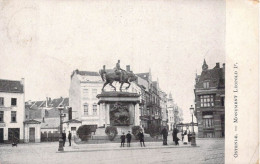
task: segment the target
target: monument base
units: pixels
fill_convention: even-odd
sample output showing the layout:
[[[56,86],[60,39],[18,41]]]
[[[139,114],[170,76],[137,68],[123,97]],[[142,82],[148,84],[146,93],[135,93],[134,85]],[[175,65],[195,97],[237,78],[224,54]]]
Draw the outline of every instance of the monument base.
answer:
[[[135,126],[140,126],[139,110],[140,96],[139,94],[135,93],[123,92],[119,92],[114,91],[110,92],[102,92],[101,94],[97,95],[98,100],[99,99],[98,103],[100,111],[100,124],[105,125],[105,127],[109,126],[113,126],[117,127],[118,133],[118,135],[121,135],[124,131],[125,135],[128,131],[132,131],[132,127]]]

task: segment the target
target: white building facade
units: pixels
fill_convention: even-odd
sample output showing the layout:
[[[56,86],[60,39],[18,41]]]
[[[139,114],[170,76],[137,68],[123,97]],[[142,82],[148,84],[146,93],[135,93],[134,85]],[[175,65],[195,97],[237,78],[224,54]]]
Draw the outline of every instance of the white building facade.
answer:
[[[24,127],[25,115],[25,111],[24,102],[25,104],[24,95],[24,79],[21,79],[21,81],[4,80],[0,79],[0,142],[23,142],[24,140]]]

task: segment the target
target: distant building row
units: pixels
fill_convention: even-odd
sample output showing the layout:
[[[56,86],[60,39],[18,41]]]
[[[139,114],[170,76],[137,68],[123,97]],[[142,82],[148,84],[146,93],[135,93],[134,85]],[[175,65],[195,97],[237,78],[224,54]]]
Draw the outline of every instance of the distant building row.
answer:
[[[75,136],[77,128],[81,125],[92,125],[97,128],[105,126],[104,113],[100,110],[96,96],[101,93],[103,82],[99,74],[96,72],[74,70],[71,76],[71,84],[69,90],[69,98],[62,98],[52,99],[48,97],[42,101],[29,101],[25,102],[24,97],[24,78],[20,81],[4,80],[0,80],[0,142],[11,142],[15,141],[30,142],[40,142],[44,137],[57,136],[58,138],[59,124],[59,112],[58,107],[63,106],[66,116],[63,120],[64,124],[63,126],[66,131],[71,131]],[[182,111],[173,100],[171,94],[168,99],[167,94],[160,89],[158,81],[152,81],[151,71],[150,72],[137,74],[138,78],[137,82],[132,83],[131,87],[126,91],[140,94],[139,114],[135,116],[139,121],[139,125],[146,130],[152,125],[158,126],[159,127],[168,125],[171,130],[174,124],[182,121]],[[130,71],[130,66],[126,68]],[[107,90],[112,90],[112,88],[108,88]]]

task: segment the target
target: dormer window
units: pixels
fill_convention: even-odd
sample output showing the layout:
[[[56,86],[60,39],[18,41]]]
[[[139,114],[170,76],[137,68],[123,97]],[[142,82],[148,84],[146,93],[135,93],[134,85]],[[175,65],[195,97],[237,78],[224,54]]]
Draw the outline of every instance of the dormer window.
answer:
[[[208,87],[209,89],[209,82],[204,82],[203,84],[203,88],[207,89]]]

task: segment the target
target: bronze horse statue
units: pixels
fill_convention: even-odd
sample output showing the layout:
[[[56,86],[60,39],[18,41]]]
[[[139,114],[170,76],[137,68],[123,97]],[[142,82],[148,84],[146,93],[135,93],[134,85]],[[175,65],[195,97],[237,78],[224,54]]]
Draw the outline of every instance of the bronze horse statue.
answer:
[[[124,83],[126,83],[129,85],[125,88],[127,89],[129,88],[131,84],[130,82],[136,81],[137,80],[137,76],[134,73],[125,71],[121,71],[122,75],[122,81],[120,82],[120,77],[120,75],[116,74],[115,70],[113,69],[105,69],[107,70],[101,69],[99,72],[103,81],[105,81],[105,82],[102,89],[103,92],[105,87],[108,83],[111,87],[113,87],[116,92],[116,87],[111,84],[115,81],[119,82],[121,83],[120,88],[121,93],[122,91],[122,87]]]

